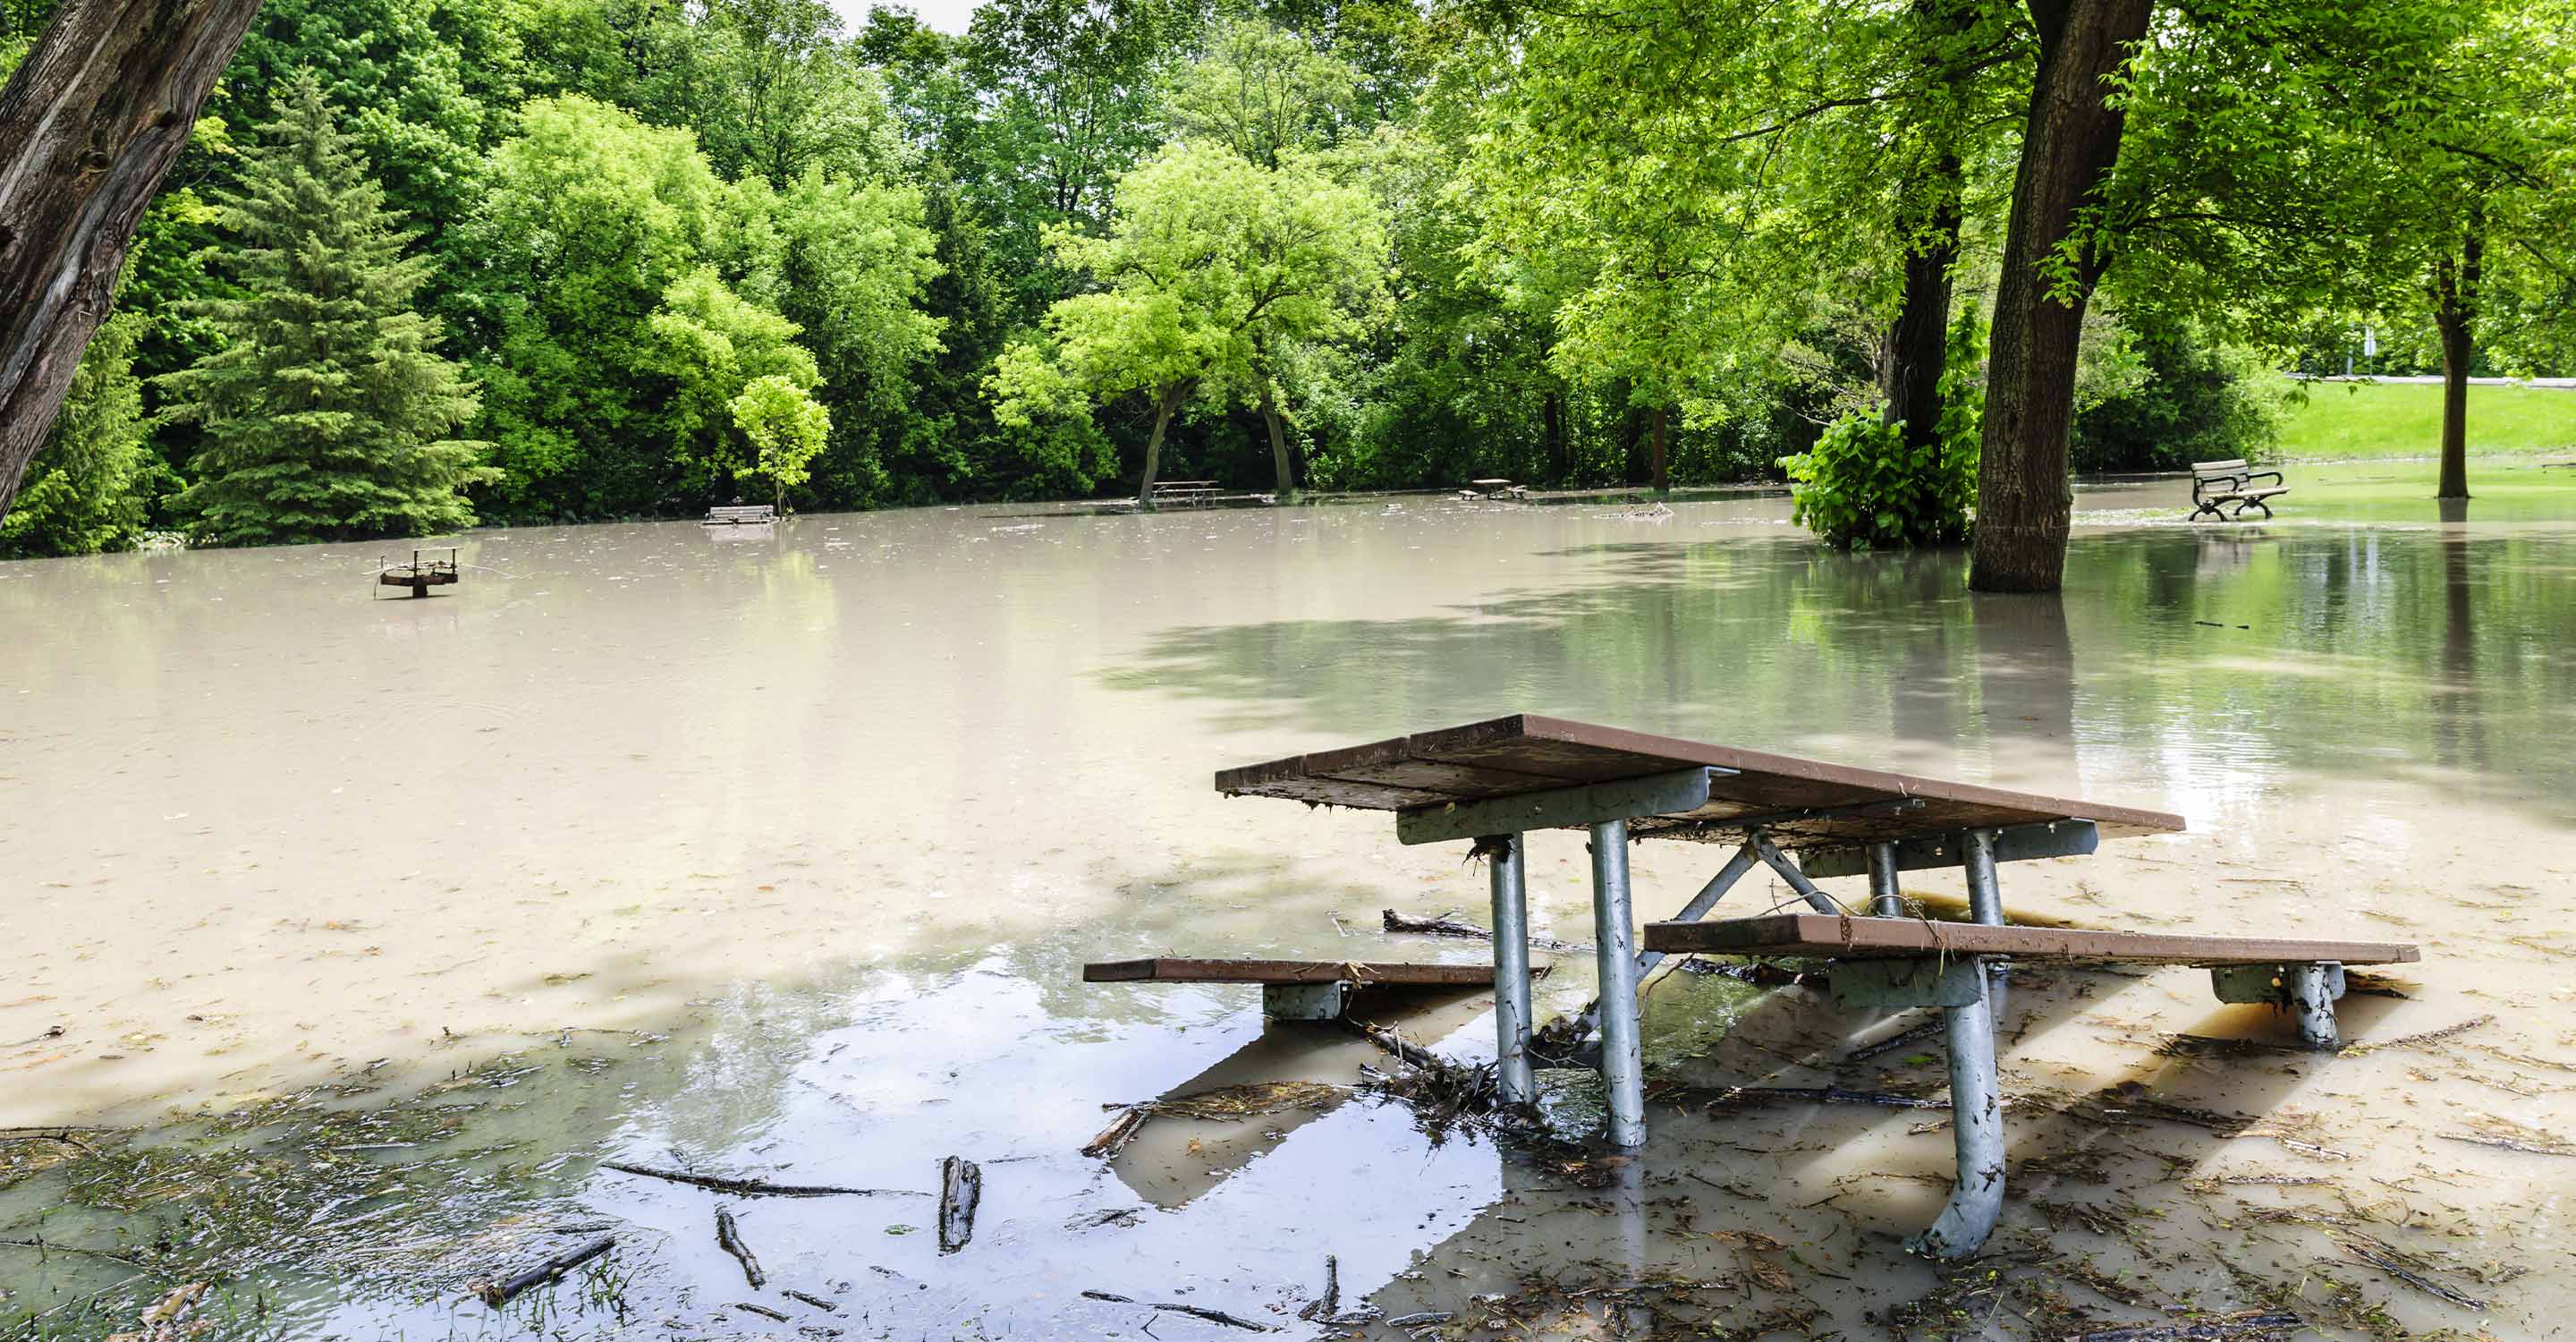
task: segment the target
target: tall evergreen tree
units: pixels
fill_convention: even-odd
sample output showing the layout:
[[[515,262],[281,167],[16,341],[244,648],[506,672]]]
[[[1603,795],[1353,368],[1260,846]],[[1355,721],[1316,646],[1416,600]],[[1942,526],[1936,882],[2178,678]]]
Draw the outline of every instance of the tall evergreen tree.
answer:
[[[196,305],[224,341],[222,349],[165,378],[177,414],[202,423],[205,445],[194,460],[196,482],[174,500],[199,538],[241,544],[421,534],[472,525],[473,513],[461,490],[494,475],[477,461],[484,444],[445,436],[476,412],[476,394],[457,365],[437,354],[438,324],[411,307],[431,262],[405,253],[412,240],[334,119],[317,79],[297,76],[247,159],[240,190],[217,198],[237,247],[221,255],[242,295]]]

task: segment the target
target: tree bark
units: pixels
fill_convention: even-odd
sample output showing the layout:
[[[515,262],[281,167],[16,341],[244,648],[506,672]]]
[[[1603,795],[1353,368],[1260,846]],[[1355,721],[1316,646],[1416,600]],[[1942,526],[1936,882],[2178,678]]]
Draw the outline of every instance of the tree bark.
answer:
[[[1265,377],[1262,383],[1259,408],[1265,422],[1274,460],[1276,497],[1284,498],[1296,488],[1295,470],[1277,407],[1274,385]]]
[[[1903,441],[1910,447],[1935,445],[1943,406],[1939,386],[1945,371],[1953,269],[1959,253],[1962,224],[1961,190],[1962,168],[1956,157],[1946,156],[1909,185],[1909,195],[1917,202],[1919,231],[1909,237],[1898,309],[1888,331],[1879,370],[1885,424],[1904,424]]]
[[[1564,403],[1558,391],[1551,389],[1543,394],[1541,410],[1548,483],[1559,486],[1565,481],[1569,468],[1564,418]]]
[[[2070,258],[2059,255],[2117,159],[2125,121],[2123,110],[2106,104],[2107,78],[2121,69],[2144,37],[2156,0],[2030,0],[2042,47],[2011,206],[1992,329],[1970,586],[1979,591],[2047,592],[2060,588],[2071,515],[2068,456],[2078,345],[2085,306],[2107,258],[2099,248],[2083,247]]]
[[[0,93],[0,516],[5,516],[28,462],[45,440],[84,347],[104,317],[139,218],[183,147],[212,84],[229,61],[258,9],[257,0],[69,0]]]
[[[1660,494],[1668,490],[1668,435],[1669,407],[1658,406],[1653,413],[1651,424],[1650,479],[1653,490]]]
[[[2475,331],[2481,288],[2484,221],[2482,208],[2473,200],[2468,208],[2458,257],[2443,256],[2436,262],[2433,285],[2434,313],[2443,354],[2444,380],[2438,499],[2467,499],[2465,459],[2468,381],[2475,354]]]
[[[1190,383],[1177,383],[1162,388],[1157,397],[1155,422],[1149,438],[1137,497],[1140,508],[1150,508],[1152,491],[1159,469],[1159,456],[1170,421],[1187,396]]]

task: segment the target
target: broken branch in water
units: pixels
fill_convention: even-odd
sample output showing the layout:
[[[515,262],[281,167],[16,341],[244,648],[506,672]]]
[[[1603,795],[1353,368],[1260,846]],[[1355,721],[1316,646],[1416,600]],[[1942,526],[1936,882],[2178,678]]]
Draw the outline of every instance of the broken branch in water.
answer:
[[[1094,1158],[1111,1156],[1124,1146],[1150,1117],[1173,1117],[1218,1121],[1248,1119],[1300,1108],[1320,1109],[1351,1094],[1349,1088],[1316,1082],[1260,1082],[1213,1088],[1181,1096],[1126,1105],[1104,1106],[1121,1111],[1111,1124],[1082,1148],[1082,1154]]]
[[[2068,1342],[2215,1342],[2261,1334],[2285,1332],[2303,1327],[2305,1322],[2297,1315],[2284,1312],[2262,1312],[2187,1323],[2115,1328],[2073,1335]]]
[[[1144,1302],[1128,1297],[1096,1290],[1086,1290],[1080,1293],[1087,1298],[1110,1303],[1133,1304],[1160,1311],[1175,1312],[1236,1328],[1254,1331],[1278,1331],[1274,1327],[1212,1309],[1179,1303]]]
[[[737,1302],[732,1307],[738,1310],[779,1322],[790,1322],[789,1316],[784,1313],[759,1304],[746,1302]]]
[[[1321,1296],[1300,1311],[1298,1317],[1303,1320],[1329,1319],[1339,1314],[1338,1262],[1336,1256],[1327,1254],[1325,1261],[1325,1284]]]
[[[941,1161],[941,1197],[938,1218],[938,1239],[940,1254],[952,1254],[964,1248],[972,1237],[975,1216],[980,1197],[981,1179],[979,1166],[958,1156],[949,1156]]]
[[[1771,1102],[1800,1102],[1854,1104],[1907,1109],[1946,1110],[1952,1107],[1947,1099],[1932,1099],[1882,1092],[1852,1090],[1835,1087],[1729,1087],[1718,1089],[1684,1088],[1661,1091],[1651,1098],[1678,1106],[1703,1103],[1713,1108],[1730,1108],[1747,1104]]]
[[[2345,1253],[2356,1261],[2376,1269],[2413,1288],[2464,1308],[2483,1311],[2487,1303],[2432,1280],[2401,1259],[2407,1257],[2391,1246],[2354,1232],[2348,1231],[2334,1235],[2335,1242]]]
[[[604,1254],[615,1244],[615,1235],[605,1235],[574,1248],[553,1255],[532,1267],[497,1281],[479,1282],[472,1287],[473,1293],[490,1307],[500,1308],[517,1295],[534,1286],[558,1280],[569,1270]]]
[[[1492,935],[1488,929],[1446,914],[1426,919],[1408,917],[1392,909],[1382,909],[1382,928],[1389,932],[1420,934],[1491,941]],[[1592,952],[1595,948],[1588,944],[1570,943],[1532,936],[1527,943],[1534,948],[1563,952]]]
[[[740,1236],[735,1219],[729,1210],[720,1208],[716,1212],[716,1233],[719,1246],[740,1263],[752,1288],[757,1289],[765,1284],[765,1275],[754,1256]]]
[[[841,1308],[835,1303],[817,1296],[792,1288],[785,1288],[779,1293],[785,1297],[796,1300],[829,1313],[839,1314]]]
[[[1928,1022],[1856,1049],[1846,1054],[1843,1061],[1850,1062],[1867,1060],[1941,1035],[1945,1029],[1945,1022],[1937,1017]]]
[[[604,1160],[601,1168],[744,1196],[813,1197],[850,1195],[855,1196],[929,1196],[917,1190],[859,1188],[815,1185],[785,1185],[756,1180],[706,1176]]]

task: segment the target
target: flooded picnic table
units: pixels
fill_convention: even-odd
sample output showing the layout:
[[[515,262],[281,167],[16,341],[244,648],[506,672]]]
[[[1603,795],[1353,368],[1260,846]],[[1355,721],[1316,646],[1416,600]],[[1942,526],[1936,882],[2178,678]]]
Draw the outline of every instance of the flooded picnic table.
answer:
[[[0,1235],[0,1283],[0,1324],[101,1337],[195,1280],[288,1337],[483,1335],[541,1325],[575,1337],[787,1335],[808,1326],[860,1337],[1232,1335],[1175,1303],[1310,1334],[1332,1256],[1346,1332],[1454,1337],[1678,1328],[2051,1337],[2207,1315],[2291,1313],[2327,1336],[2540,1336],[2575,1303],[2562,1275],[2576,1042],[2566,1031],[2576,679],[2576,471],[2481,467],[2464,517],[2423,503],[2429,467],[2308,468],[2280,521],[2194,529],[2180,481],[2084,490],[2063,600],[1970,596],[1960,555],[1838,555],[1807,540],[1775,499],[1681,504],[1650,525],[1608,507],[1462,508],[1453,501],[1094,517],[1000,508],[792,518],[718,541],[694,522],[482,532],[457,539],[474,578],[439,600],[367,602],[375,546],[320,546],[0,564],[0,612],[31,634],[0,648],[0,932],[17,951],[0,1019]],[[1081,985],[1081,962],[1200,946],[1277,959],[1491,963],[1483,942],[1382,931],[1383,909],[1426,920],[1486,906],[1488,879],[1452,846],[1390,844],[1383,818],[1230,802],[1206,788],[1210,763],[1287,757],[1528,705],[1676,736],[2181,814],[2190,829],[2015,869],[2015,918],[2203,932],[2333,921],[2428,946],[2424,962],[2358,979],[2332,1060],[2291,1047],[2265,1009],[2217,1004],[2193,969],[2017,973],[2007,1023],[2013,1195],[1987,1257],[1952,1272],[1901,1251],[1944,1198],[1951,1156],[1938,1057],[1913,1018],[1668,964],[1645,982],[1640,1046],[1654,1140],[1629,1153],[1583,1144],[1607,1105],[1592,1074],[1543,1072],[1537,1101],[1564,1143],[1423,1130],[1411,1108],[1358,1090],[1369,1043],[1262,1020],[1256,995],[1228,985]],[[1580,833],[1533,832],[1525,859],[1538,1015],[1577,1013],[1595,995],[1588,857]],[[1406,1038],[1468,1063],[1492,1060],[1495,1021],[1473,993],[1407,1017]],[[616,1249],[495,1316],[468,1285],[607,1233]],[[1630,880],[1659,913],[1699,888],[1710,853],[1679,843],[1637,847]],[[942,1255],[935,1231],[940,1159],[983,1167],[974,1241]],[[747,1198],[606,1169],[605,1162],[890,1194]],[[1216,1092],[1146,1123],[1115,1157],[1082,1154],[1120,1112]],[[715,1239],[722,1207],[768,1274],[756,1291]],[[388,715],[386,667],[440,666]],[[1754,901],[1797,897],[1765,867]]]

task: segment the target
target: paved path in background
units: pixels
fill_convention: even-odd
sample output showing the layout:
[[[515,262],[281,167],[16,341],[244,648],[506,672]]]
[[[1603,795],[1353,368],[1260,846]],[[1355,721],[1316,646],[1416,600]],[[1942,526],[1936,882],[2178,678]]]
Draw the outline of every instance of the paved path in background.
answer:
[[[2344,383],[2369,383],[2439,385],[2445,380],[2439,375],[2389,375],[2383,376],[2351,375],[2318,376],[2293,374],[2298,380]],[[2474,377],[2469,380],[2472,385],[2493,386],[2523,386],[2576,391],[2576,377],[2551,377],[2524,379],[2492,377]]]

